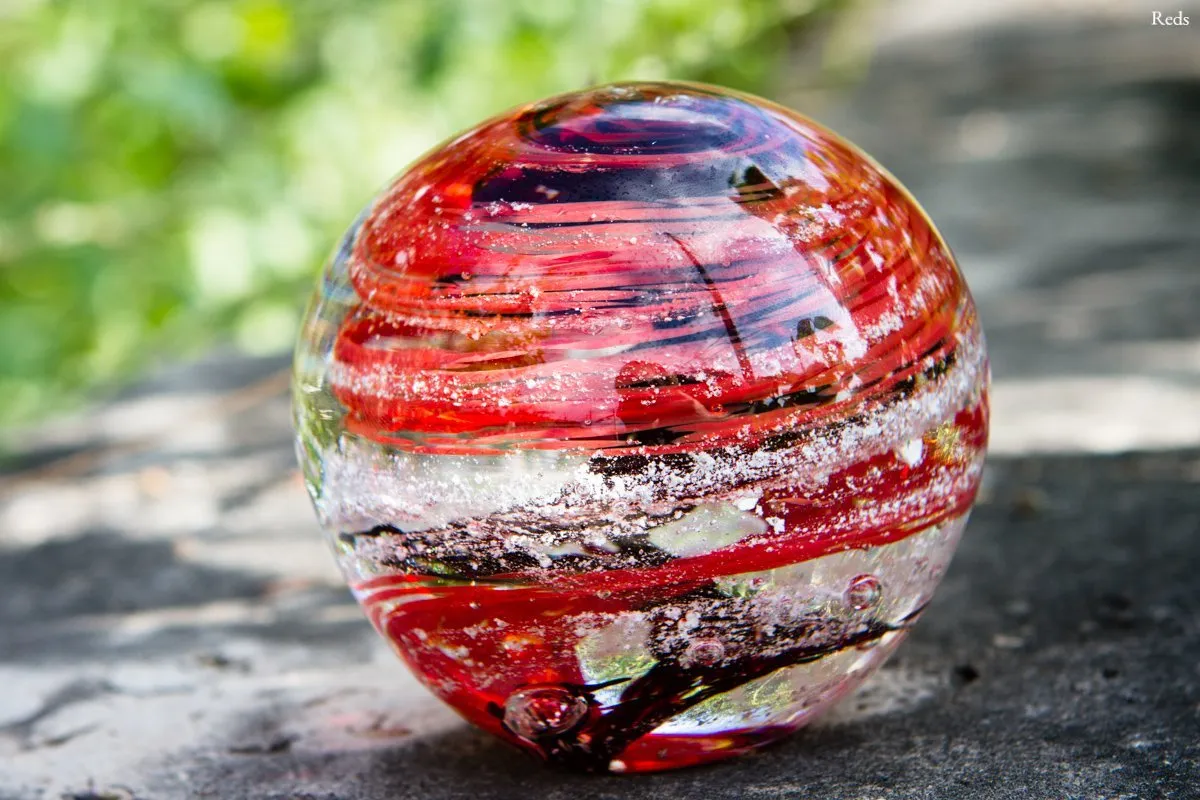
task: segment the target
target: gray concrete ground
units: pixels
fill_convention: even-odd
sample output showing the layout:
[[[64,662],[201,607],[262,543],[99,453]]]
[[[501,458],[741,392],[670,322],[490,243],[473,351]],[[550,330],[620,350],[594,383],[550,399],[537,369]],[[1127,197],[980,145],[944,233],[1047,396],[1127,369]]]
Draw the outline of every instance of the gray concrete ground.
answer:
[[[18,458],[0,478],[0,798],[570,798],[1200,798],[1200,175],[1200,10],[1189,29],[1155,30],[1135,4],[1072,1],[1045,12],[1045,4],[901,4],[888,11],[870,75],[843,106],[821,108],[819,116],[867,148],[909,185],[950,239],[976,291],[994,354],[996,429],[985,489],[959,554],[932,607],[898,656],[832,716],[784,744],[731,764],[651,777],[583,777],[546,770],[468,728],[419,688],[371,631],[337,579],[294,470],[285,395],[285,360],[213,359],[166,372],[111,403],[23,436]]]

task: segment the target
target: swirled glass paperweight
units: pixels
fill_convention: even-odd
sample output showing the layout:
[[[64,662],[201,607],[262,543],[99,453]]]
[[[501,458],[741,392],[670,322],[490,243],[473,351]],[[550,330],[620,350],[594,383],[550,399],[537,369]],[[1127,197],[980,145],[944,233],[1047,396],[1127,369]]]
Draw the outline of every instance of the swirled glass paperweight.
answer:
[[[327,265],[306,318],[296,355],[294,405],[300,459],[315,508],[355,596],[378,630],[425,685],[469,721],[549,761],[589,771],[643,772],[719,760],[777,740],[812,720],[884,662],[928,602],[952,555],[979,485],[987,433],[987,359],[973,302],[948,247],[910,195],[861,151],[806,118],[755,97],[693,84],[634,83],[603,86],[538,102],[487,121],[427,154],[386,188],[356,221]]]

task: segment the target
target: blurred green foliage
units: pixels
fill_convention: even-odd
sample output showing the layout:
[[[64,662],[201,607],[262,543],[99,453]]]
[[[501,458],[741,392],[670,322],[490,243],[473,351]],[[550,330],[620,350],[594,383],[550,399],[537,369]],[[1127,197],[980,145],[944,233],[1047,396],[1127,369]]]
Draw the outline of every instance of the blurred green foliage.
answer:
[[[391,2],[294,0],[0,0],[0,399],[0,424],[9,424],[71,405],[87,390],[112,384],[158,356],[190,354],[224,339],[256,352],[288,348],[317,266],[345,226],[386,179],[440,139],[508,106],[596,82],[632,78],[690,78],[767,92],[792,30],[838,3],[834,0],[402,0]]]

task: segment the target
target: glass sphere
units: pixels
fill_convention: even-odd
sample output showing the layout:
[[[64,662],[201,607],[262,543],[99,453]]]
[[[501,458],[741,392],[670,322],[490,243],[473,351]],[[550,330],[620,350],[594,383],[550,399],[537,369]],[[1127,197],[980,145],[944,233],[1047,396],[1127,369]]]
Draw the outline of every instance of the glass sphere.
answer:
[[[311,497],[354,594],[380,632],[428,688],[473,723],[552,762],[592,771],[653,771],[725,758],[778,739],[810,721],[882,664],[926,605],[949,562],[979,485],[987,433],[987,359],[975,308],[949,249],[909,193],[861,151],[805,118],[758,98],[689,83],[609,85],[549,99],[488,120],[427,154],[385,189],[353,225],[325,269],[303,327],[296,355],[294,409],[300,458]]]

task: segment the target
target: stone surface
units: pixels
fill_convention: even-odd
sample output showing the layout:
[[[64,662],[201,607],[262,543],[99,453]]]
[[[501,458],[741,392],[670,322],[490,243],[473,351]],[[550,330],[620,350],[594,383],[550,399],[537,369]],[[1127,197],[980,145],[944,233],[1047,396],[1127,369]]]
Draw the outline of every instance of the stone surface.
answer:
[[[544,769],[468,728],[416,685],[380,643],[340,585],[295,473],[287,411],[285,362],[215,359],[170,371],[108,405],[29,433],[0,482],[0,798],[571,798],[830,798],[1195,797],[1200,778],[1200,445],[1200,290],[1195,212],[1200,195],[1200,73],[1194,28],[1164,33],[1111,11],[1023,28],[1000,19],[976,39],[951,31],[893,36],[848,108],[820,116],[880,158],[909,186],[943,228],[974,288],[995,357],[994,447],[981,500],[941,591],[911,638],[875,679],[818,726],[758,755],[719,766],[648,777],[583,777]]]

